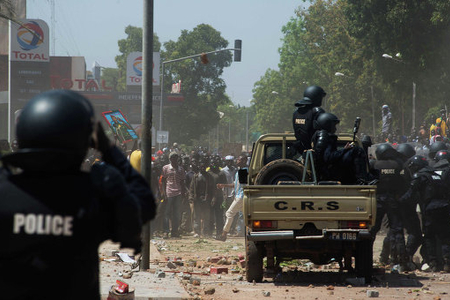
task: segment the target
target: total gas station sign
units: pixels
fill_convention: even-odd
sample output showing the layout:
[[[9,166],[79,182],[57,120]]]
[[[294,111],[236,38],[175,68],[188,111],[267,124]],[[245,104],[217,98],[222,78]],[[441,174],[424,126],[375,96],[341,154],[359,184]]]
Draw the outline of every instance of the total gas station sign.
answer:
[[[38,19],[22,19],[18,25],[18,23],[10,22],[10,61],[46,62],[49,62],[49,29],[47,24],[45,21]]]
[[[142,68],[143,64],[142,63],[143,57],[142,52],[131,52],[127,58],[127,85],[142,85]],[[160,85],[160,52],[153,52],[153,68],[152,75],[153,73],[152,79],[153,85]]]

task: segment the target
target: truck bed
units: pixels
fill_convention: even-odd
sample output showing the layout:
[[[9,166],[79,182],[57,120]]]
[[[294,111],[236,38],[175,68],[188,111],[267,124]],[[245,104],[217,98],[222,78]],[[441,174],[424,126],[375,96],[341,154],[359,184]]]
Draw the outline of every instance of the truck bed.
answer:
[[[277,229],[301,229],[306,222],[314,222],[317,229],[336,228],[338,221],[366,221],[373,226],[376,209],[375,193],[376,191],[376,186],[344,185],[253,185],[244,187],[244,212],[247,219],[247,226],[251,226],[251,222],[255,220],[268,220],[277,221]]]

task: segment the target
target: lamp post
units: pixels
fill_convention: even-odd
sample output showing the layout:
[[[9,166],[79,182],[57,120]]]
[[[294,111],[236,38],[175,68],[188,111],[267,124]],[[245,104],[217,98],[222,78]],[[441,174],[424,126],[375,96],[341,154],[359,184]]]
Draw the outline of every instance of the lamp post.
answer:
[[[231,143],[231,116],[230,118],[231,114],[229,114],[229,141],[227,142]],[[229,108],[233,108],[234,106],[235,105],[230,105],[232,104],[228,105]]]
[[[246,112],[246,150],[248,153],[248,139],[249,141],[248,136],[249,126],[249,122],[248,109]]]
[[[373,86],[371,85],[370,87],[371,91],[371,95],[372,113],[372,130],[373,128],[372,136],[375,137],[375,117],[375,106],[373,92]],[[352,78],[351,76],[348,76],[341,72],[337,72],[336,71],[335,76],[343,77],[347,77]]]
[[[416,104],[416,85],[414,81],[412,83],[412,129],[415,129],[416,125],[415,126]],[[407,63],[400,59],[401,56],[400,53],[397,53],[396,55],[397,59],[392,56],[388,54],[382,54],[382,57],[388,59],[390,59],[403,64],[405,64]]]

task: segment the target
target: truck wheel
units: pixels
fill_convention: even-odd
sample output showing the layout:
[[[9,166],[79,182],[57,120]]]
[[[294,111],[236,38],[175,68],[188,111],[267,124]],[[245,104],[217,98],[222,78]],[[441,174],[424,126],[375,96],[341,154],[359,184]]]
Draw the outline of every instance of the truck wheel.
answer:
[[[248,282],[261,282],[263,278],[263,256],[262,252],[256,245],[253,241],[246,241],[246,278]]]
[[[363,241],[359,242],[356,248],[355,262],[355,266],[357,275],[365,278],[366,284],[370,283],[372,279],[373,259],[373,249],[371,240],[366,240],[368,241]]]
[[[255,179],[255,185],[277,185],[279,181],[302,181],[303,173],[304,168],[302,164],[297,161],[289,159],[279,159],[271,162],[266,165],[260,170]]]

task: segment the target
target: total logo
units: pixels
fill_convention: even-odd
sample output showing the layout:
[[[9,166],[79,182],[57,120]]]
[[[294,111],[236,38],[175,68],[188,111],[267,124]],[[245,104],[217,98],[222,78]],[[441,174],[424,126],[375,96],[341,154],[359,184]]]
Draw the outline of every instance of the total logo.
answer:
[[[142,79],[142,56],[138,56],[138,57],[134,59],[133,64],[132,63],[133,70],[136,76],[131,76],[129,77],[132,83],[140,83]]]
[[[44,33],[41,27],[34,21],[29,22],[24,24],[18,29],[17,34],[17,40],[21,48],[26,51],[32,50],[38,48],[44,41]]]
[[[10,60],[15,61],[24,61],[47,62],[49,61],[49,52],[48,29],[47,24],[41,20],[31,20],[24,20],[21,26],[16,26],[12,27],[12,36],[16,36],[16,39],[12,38],[11,41]]]
[[[142,75],[142,56],[140,56],[136,58],[133,63],[133,69],[137,76],[141,77]]]

